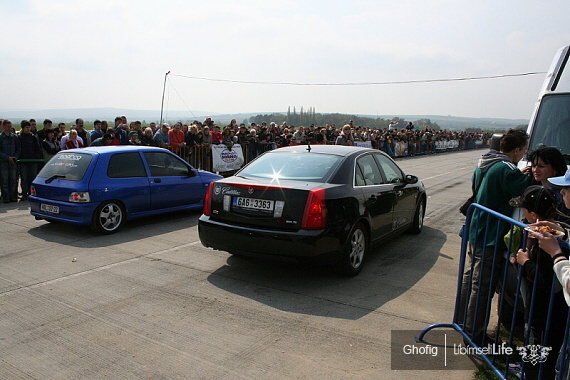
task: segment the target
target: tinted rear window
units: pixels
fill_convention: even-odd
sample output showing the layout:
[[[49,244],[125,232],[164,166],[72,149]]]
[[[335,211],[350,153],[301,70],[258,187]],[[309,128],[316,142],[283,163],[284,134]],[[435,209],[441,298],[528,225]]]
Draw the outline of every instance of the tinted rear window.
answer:
[[[74,181],[78,181],[82,180],[88,167],[93,159],[93,155],[78,153],[59,153],[51,159],[43,168],[38,175],[38,177],[47,178],[55,176],[62,176],[58,178]]]
[[[328,177],[342,159],[342,157],[333,155],[312,153],[275,153],[271,152],[259,157],[237,174],[248,177],[258,177],[276,179],[323,182]]]
[[[107,175],[111,178],[121,178],[142,177],[146,177],[146,171],[140,155],[138,152],[131,152],[127,153],[119,153],[115,154],[110,158],[109,165],[107,169]]]

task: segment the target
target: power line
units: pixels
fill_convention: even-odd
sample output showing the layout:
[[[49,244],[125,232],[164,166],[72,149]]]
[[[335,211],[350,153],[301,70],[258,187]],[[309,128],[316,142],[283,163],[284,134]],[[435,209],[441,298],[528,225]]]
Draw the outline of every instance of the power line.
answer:
[[[174,90],[178,96],[182,101],[188,110],[192,115],[195,119],[196,117],[191,110],[187,105],[183,98],[182,97],[174,86],[170,80],[169,78],[168,81],[169,84]]]
[[[181,77],[191,79],[208,81],[234,83],[247,84],[276,85],[303,86],[359,86],[382,85],[407,84],[422,83],[448,82],[459,81],[465,81],[491,79],[514,77],[528,76],[540,74],[544,74],[547,72],[528,72],[526,73],[510,74],[494,75],[490,76],[470,77],[457,78],[437,79],[417,80],[399,81],[377,82],[363,82],[341,83],[308,83],[286,82],[274,82],[252,81],[248,81],[224,79],[209,78],[190,76],[178,74],[169,74],[173,76]]]

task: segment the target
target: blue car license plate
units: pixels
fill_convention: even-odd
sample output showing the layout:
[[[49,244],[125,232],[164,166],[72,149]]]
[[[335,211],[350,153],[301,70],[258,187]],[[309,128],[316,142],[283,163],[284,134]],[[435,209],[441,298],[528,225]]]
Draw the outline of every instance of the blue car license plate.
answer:
[[[42,211],[53,214],[59,214],[59,206],[51,205],[42,203],[40,207],[41,211]]]

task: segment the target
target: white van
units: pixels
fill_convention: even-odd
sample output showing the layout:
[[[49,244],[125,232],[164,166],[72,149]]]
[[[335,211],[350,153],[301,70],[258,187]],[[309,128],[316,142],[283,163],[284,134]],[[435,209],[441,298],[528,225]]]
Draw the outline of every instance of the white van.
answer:
[[[541,146],[550,146],[558,148],[562,153],[566,159],[567,164],[570,164],[570,66],[569,60],[570,52],[570,46],[566,46],[559,49],[554,58],[542,87],[530,122],[527,131],[530,137],[529,144],[529,152],[534,150]]]

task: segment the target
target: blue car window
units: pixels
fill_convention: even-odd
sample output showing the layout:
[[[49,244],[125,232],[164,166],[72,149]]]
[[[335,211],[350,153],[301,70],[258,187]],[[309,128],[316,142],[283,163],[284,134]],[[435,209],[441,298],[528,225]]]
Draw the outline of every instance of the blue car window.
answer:
[[[89,154],[77,153],[67,153],[64,151],[57,154],[48,162],[46,164],[39,173],[38,177],[50,179],[51,178],[56,178],[74,181],[78,181],[82,180],[93,158],[93,156]]]
[[[172,154],[165,152],[145,152],[144,155],[151,172],[151,176],[155,177],[168,176],[185,176],[189,175],[190,169],[183,161]]]
[[[129,152],[127,153],[119,153],[115,154],[110,158],[107,173],[108,177],[115,178],[146,177],[146,171],[140,155],[138,152]]]

